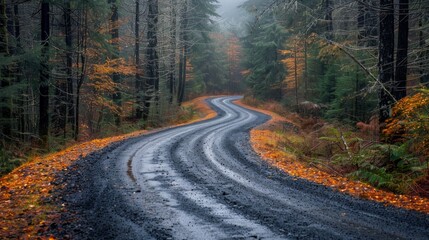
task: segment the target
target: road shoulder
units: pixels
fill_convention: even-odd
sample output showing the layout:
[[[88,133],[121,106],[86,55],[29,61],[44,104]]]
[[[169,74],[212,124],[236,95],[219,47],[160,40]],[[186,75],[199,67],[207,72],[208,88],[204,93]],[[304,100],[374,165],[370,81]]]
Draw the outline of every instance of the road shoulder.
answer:
[[[49,233],[61,231],[60,218],[66,210],[65,206],[58,205],[58,192],[66,187],[63,179],[66,173],[75,170],[76,162],[90,155],[100,151],[114,144],[118,144],[126,140],[134,138],[150,133],[158,131],[163,129],[157,129],[149,131],[139,131],[124,135],[94,140],[78,144],[59,152],[37,157],[6,175],[0,179],[0,239],[7,239],[27,238],[48,239],[52,238]],[[209,97],[201,97],[183,104],[188,107],[193,105],[197,112],[196,117],[176,126],[184,125],[210,119],[216,117],[216,112],[210,108],[206,102]]]
[[[251,130],[251,144],[254,150],[266,161],[270,164],[280,169],[293,177],[305,179],[309,181],[329,187],[337,191],[356,197],[378,202],[388,206],[392,206],[429,214],[429,199],[416,196],[411,196],[395,194],[384,190],[377,189],[368,184],[328,173],[314,167],[305,164],[293,155],[278,148],[276,143],[280,137],[274,129],[279,125],[293,126],[293,123],[287,119],[275,113],[269,111],[256,108],[245,104],[240,100],[235,103],[243,107],[269,115],[273,118],[266,123],[256,128]]]

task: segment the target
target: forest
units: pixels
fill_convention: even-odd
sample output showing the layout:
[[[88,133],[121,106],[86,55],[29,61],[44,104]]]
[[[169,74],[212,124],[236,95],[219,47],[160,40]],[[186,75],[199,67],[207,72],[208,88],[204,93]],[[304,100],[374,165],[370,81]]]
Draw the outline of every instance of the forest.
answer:
[[[212,18],[217,16],[215,0],[127,1],[117,0],[101,1],[97,0],[67,1],[24,1],[6,0],[0,2],[1,22],[0,35],[1,99],[0,146],[1,172],[5,173],[26,159],[27,152],[60,149],[68,143],[125,132],[164,125],[184,114],[180,107],[184,100],[205,94],[226,93],[237,93],[243,90],[239,68],[239,40],[237,35],[218,32]]]
[[[173,124],[179,118],[193,114],[194,110],[182,106],[183,101],[206,95],[245,95],[244,102],[255,105],[266,103],[278,104],[280,113],[284,111],[297,114],[321,134],[316,137],[321,141],[313,146],[300,146],[295,143],[284,146],[302,150],[300,157],[320,161],[321,157],[353,170],[348,173],[383,187],[399,175],[399,181],[416,181],[427,175],[429,160],[429,2],[424,0],[272,0],[243,0],[238,9],[246,14],[235,24],[223,24],[218,21],[218,0],[43,0],[37,1],[15,0],[0,0],[0,7],[0,168],[2,175],[23,163],[30,155],[57,150],[79,141]],[[324,146],[324,153],[313,154],[320,144]],[[329,124],[329,128],[316,128],[320,121]],[[400,191],[397,183],[392,189]]]
[[[255,1],[245,1],[243,6],[257,18],[247,25],[246,34],[242,39],[244,76],[251,95],[247,102],[265,109],[270,108],[265,102],[272,100],[281,103],[280,108],[272,105],[271,109],[289,118],[291,122],[299,124],[305,134],[282,133],[277,143],[286,152],[311,165],[315,165],[326,171],[364,181],[381,188],[395,192],[428,195],[429,148],[429,108],[428,13],[429,1],[381,0],[337,1],[333,0],[311,1]],[[298,113],[300,117],[287,113],[291,111]],[[284,132],[284,127],[277,130]],[[285,106],[289,111],[283,111]]]
[[[348,239],[427,239],[429,232],[429,0],[0,0],[0,239]]]

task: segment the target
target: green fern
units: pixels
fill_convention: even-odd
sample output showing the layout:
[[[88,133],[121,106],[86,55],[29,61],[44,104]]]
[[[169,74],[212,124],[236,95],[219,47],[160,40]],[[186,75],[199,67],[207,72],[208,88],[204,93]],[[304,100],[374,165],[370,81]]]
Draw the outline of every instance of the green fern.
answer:
[[[395,188],[394,179],[394,178],[393,174],[387,172],[385,168],[379,168],[375,166],[371,165],[367,168],[358,170],[350,174],[351,177],[356,178],[360,180],[366,181],[375,186],[381,188]]]

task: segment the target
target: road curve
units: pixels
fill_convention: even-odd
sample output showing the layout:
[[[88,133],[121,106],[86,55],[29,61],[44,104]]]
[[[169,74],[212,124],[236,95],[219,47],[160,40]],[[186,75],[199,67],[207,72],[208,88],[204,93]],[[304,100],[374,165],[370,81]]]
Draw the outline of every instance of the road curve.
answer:
[[[66,205],[80,214],[80,222],[69,229],[76,238],[103,239],[323,239],[429,239],[429,219],[428,215],[385,206],[381,204],[353,198],[330,189],[304,180],[295,179],[265,163],[253,151],[249,143],[249,130],[269,119],[266,115],[240,107],[232,103],[237,97],[210,98],[209,103],[219,114],[216,118],[182,127],[172,128],[122,142],[80,161],[68,181],[68,193],[64,198]]]

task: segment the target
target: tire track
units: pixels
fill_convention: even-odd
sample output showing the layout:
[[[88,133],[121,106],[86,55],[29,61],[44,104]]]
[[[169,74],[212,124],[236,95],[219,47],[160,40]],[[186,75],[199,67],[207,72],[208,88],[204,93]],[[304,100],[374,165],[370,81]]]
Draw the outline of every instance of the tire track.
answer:
[[[90,214],[83,214],[82,218],[84,223],[95,228],[85,236],[95,237],[129,239],[295,239],[303,238],[336,239],[429,239],[429,219],[427,215],[395,208],[368,201],[356,199],[304,180],[297,180],[269,166],[254,153],[249,144],[249,130],[269,119],[266,115],[232,104],[238,97],[223,97],[209,100],[209,104],[219,113],[216,118],[191,125],[168,129],[142,137],[126,141],[119,146],[105,153],[98,155],[96,163],[84,173],[83,185],[89,190],[74,201],[77,208],[88,210]]]

